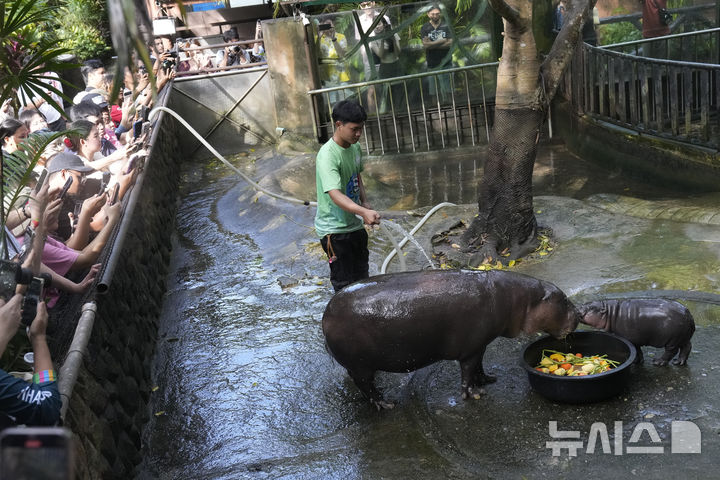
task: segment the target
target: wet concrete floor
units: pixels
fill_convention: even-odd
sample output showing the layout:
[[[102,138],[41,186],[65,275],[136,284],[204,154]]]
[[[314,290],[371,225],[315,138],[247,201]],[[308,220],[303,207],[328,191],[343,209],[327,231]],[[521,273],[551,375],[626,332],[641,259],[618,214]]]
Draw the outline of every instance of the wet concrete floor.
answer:
[[[499,377],[479,400],[464,401],[459,398],[459,368],[455,362],[442,362],[409,374],[378,374],[378,382],[397,408],[376,413],[325,350],[319,321],[331,293],[327,269],[312,228],[314,210],[259,196],[215,161],[185,165],[173,258],[153,373],[157,388],[152,397],[152,419],[144,433],[145,461],[139,478],[186,479],[352,479],[600,478],[634,476],[648,478],[713,478],[720,449],[720,360],[716,352],[720,341],[720,227],[714,223],[718,195],[690,195],[629,180],[621,171],[607,171],[569,155],[560,145],[542,147],[535,173],[535,205],[539,224],[552,229],[556,247],[547,257],[520,263],[514,269],[555,283],[577,302],[606,297],[649,296],[676,298],[689,306],[698,324],[688,367],[654,367],[650,362],[657,349],[645,348],[646,364],[633,367],[631,384],[622,395],[604,402],[580,406],[551,403],[532,391],[520,363],[520,351],[533,338],[499,339],[491,344],[485,357],[486,371]],[[440,210],[417,237],[427,247],[431,235],[461,218],[472,218],[476,191],[472,176],[481,172],[480,161],[464,152],[444,152],[442,158],[402,157],[370,160],[364,177],[375,208],[404,211],[447,201],[464,205]],[[260,149],[233,161],[265,186],[303,198],[314,198],[314,173],[311,155],[288,158]],[[684,420],[698,426],[702,453],[672,453],[681,435],[672,428]],[[579,431],[577,457],[549,449],[551,420],[562,431]],[[391,247],[380,231],[371,232],[371,272],[377,273]],[[608,443],[597,442],[590,450],[590,431],[606,426]],[[424,260],[409,246],[406,260],[411,268],[422,268]],[[399,213],[394,220],[409,231],[419,218]],[[661,448],[662,453],[632,453],[637,446]]]

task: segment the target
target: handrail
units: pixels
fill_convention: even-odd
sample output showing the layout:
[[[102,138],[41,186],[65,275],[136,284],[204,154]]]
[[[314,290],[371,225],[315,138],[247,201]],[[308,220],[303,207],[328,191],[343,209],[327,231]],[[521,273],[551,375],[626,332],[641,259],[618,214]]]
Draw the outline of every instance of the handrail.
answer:
[[[645,57],[629,54],[624,52],[610,51],[605,50],[599,47],[594,47],[590,45],[586,45],[589,49],[593,49],[598,51],[603,50],[601,55],[612,56],[620,58],[624,58],[632,61],[636,61],[660,65],[664,65],[677,67],[681,67],[705,69],[710,69],[712,70],[717,68],[719,64],[710,64],[706,63],[682,61],[674,60]]]
[[[70,399],[79,374],[80,368],[83,362],[83,358],[90,338],[92,334],[94,323],[97,312],[97,305],[93,300],[83,305],[81,315],[76,327],[72,342],[59,373],[58,380],[58,387],[62,402],[60,414],[62,419],[64,419],[68,408]]]
[[[640,134],[647,134],[715,151],[719,148],[716,119],[720,111],[717,102],[716,86],[720,80],[720,64],[692,62],[640,56],[601,47],[595,47],[585,44],[580,46],[566,77],[568,82],[566,92],[577,112],[608,123],[635,130]],[[695,35],[717,34],[720,27],[697,32],[658,37],[660,41]],[[620,45],[638,45],[648,41],[626,42]]]
[[[698,36],[703,34],[720,32],[720,28],[712,28],[703,30],[674,34],[663,36],[631,41],[599,46],[595,48],[606,49],[629,46],[646,44],[650,42],[669,41],[678,38],[694,36]]]
[[[390,82],[400,82],[406,80],[410,80],[445,74],[467,71],[488,67],[497,67],[500,62],[489,63],[451,68],[418,73],[395,77],[388,79],[381,79],[342,85],[341,86],[327,87],[307,91],[309,95],[334,91],[359,88],[367,86],[382,84]]]
[[[106,260],[102,274],[97,284],[96,288],[97,294],[105,294],[109,289],[118,261],[122,254],[122,248],[126,237],[141,193],[145,178],[145,172],[147,169],[147,162],[144,170],[138,177],[135,184],[132,188],[126,205],[110,252]],[[160,132],[160,128],[153,128],[150,138],[148,143],[150,147],[146,158],[146,162],[151,161],[156,139]],[[162,102],[158,97],[158,104],[164,104],[168,94],[172,87],[171,83],[165,86],[162,93]],[[162,120],[162,115],[152,124],[155,126],[159,125]]]

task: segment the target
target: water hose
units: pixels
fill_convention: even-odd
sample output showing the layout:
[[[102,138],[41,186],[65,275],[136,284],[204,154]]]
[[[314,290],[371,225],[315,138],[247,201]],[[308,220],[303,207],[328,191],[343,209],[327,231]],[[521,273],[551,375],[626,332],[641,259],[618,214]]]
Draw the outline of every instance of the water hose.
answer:
[[[264,193],[272,197],[292,203],[308,206],[317,206],[317,202],[313,202],[277,194],[266,189],[259,185],[228,161],[216,150],[193,128],[178,114],[169,108],[161,106],[157,106],[150,111],[148,118],[151,122],[153,118],[160,111],[164,111],[172,115],[177,120],[197,138],[212,154],[245,180],[255,189]]]
[[[455,204],[448,202],[444,202],[435,206],[429,211],[425,215],[409,233],[409,236],[413,236],[424,224],[431,216],[443,207],[456,206]],[[380,272],[382,274],[386,273],[387,266],[394,256],[399,253],[401,249],[409,240],[406,236],[399,244],[386,258],[382,265]]]
[[[395,238],[390,232],[388,227],[384,223],[380,223],[380,227],[383,231],[392,244],[394,248],[393,252],[399,252],[402,248],[395,239]],[[405,259],[403,255],[400,255],[399,258],[401,271],[406,271],[407,268]],[[403,239],[406,241],[409,239],[405,238]],[[385,273],[382,270],[381,273]]]

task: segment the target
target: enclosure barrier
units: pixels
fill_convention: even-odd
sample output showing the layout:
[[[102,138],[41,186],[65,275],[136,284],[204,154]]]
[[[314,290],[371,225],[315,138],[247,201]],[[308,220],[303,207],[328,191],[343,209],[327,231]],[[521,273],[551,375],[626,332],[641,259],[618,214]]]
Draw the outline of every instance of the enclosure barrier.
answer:
[[[590,115],[595,118],[639,131],[713,149],[720,147],[720,64],[678,61],[640,56],[652,53],[654,57],[672,57],[688,48],[699,49],[698,45],[707,45],[707,56],[702,59],[710,62],[717,49],[720,28],[599,47],[583,44],[578,50],[565,77],[564,91],[577,113]],[[629,50],[635,54],[622,53]]]
[[[315,116],[315,127],[319,137],[321,132],[332,132],[333,128],[331,117],[332,107],[337,101],[344,99],[355,99],[368,110],[368,119],[365,125],[364,140],[367,153],[379,153],[427,150],[450,147],[475,146],[488,141],[494,103],[495,80],[498,62],[454,68],[390,78],[309,90],[313,105],[319,105],[320,109]]]

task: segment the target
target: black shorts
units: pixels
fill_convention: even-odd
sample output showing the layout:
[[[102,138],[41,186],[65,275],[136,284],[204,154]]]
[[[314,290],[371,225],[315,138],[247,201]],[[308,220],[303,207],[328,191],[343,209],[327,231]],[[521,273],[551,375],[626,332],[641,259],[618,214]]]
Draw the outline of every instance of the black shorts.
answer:
[[[363,228],[353,232],[327,235],[321,239],[321,245],[328,257],[330,268],[330,278],[335,292],[354,282],[368,277],[368,263],[369,257],[367,232]]]

